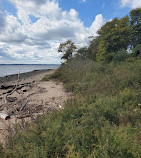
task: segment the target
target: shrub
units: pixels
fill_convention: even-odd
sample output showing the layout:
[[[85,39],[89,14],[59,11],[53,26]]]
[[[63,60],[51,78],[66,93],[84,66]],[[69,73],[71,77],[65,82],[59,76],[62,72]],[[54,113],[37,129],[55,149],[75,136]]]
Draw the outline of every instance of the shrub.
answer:
[[[126,50],[124,49],[122,49],[118,51],[117,52],[112,54],[113,58],[112,60],[116,62],[118,62],[125,61],[125,60],[128,56],[128,54]]]
[[[137,45],[133,50],[133,56],[136,57],[140,55],[141,53],[141,44]]]
[[[3,146],[4,145],[0,144],[0,157],[3,157],[4,155],[4,151]]]

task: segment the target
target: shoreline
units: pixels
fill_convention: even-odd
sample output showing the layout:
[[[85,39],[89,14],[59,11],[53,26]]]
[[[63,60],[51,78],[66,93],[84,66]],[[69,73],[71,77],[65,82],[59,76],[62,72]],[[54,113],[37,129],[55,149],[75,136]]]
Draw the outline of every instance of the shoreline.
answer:
[[[31,77],[33,77],[40,74],[45,73],[47,73],[51,71],[55,71],[57,69],[43,69],[39,70],[35,70],[23,73],[20,73],[20,81],[22,79],[23,80],[27,79]],[[0,85],[13,81],[17,81],[18,77],[18,74],[12,74],[14,75],[9,75],[1,77],[0,78]]]
[[[2,114],[0,118],[0,143],[6,144],[5,143],[9,134],[9,127],[13,135],[13,125],[18,124],[22,127],[23,123],[23,119],[25,123],[31,123],[39,117],[45,114],[49,114],[53,112],[52,111],[56,110],[60,110],[64,108],[65,104],[65,103],[70,96],[70,94],[66,92],[61,82],[56,83],[56,82],[51,80],[45,82],[40,80],[44,77],[44,76],[53,74],[56,70],[57,69],[48,69],[44,70],[37,70],[25,73],[20,73],[20,78],[18,84],[24,84],[24,86],[14,91],[7,96],[6,99],[3,97],[0,98],[0,113]],[[17,84],[18,77],[18,73],[13,75],[6,76],[4,77],[0,77],[0,94],[2,97],[4,93],[10,93],[7,91],[11,90],[11,88],[7,89],[1,89],[2,84],[6,86],[12,85],[12,86]],[[3,119],[3,114],[9,116],[8,119],[4,118]]]

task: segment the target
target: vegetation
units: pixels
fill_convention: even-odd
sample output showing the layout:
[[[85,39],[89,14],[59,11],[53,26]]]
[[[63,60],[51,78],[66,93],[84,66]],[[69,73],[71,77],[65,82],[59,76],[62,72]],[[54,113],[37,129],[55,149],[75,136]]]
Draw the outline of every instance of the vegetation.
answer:
[[[24,132],[20,132],[14,137],[10,139],[6,147],[5,157],[15,158],[34,157],[46,158],[55,157],[68,157],[87,158],[100,157],[104,158],[108,157],[115,158],[139,158],[141,154],[140,144],[141,142],[141,112],[140,97],[141,71],[141,59],[130,62],[127,61],[118,63],[117,64],[113,62],[109,64],[95,62],[88,60],[83,60],[78,58],[74,58],[61,67],[56,73],[51,76],[51,78],[58,79],[64,83],[66,90],[74,93],[75,95],[74,99],[67,101],[65,110],[60,111],[56,111],[51,115],[42,117],[33,124],[30,125]]]
[[[138,9],[135,9],[130,12],[130,16],[131,20],[130,22],[132,29],[131,39],[131,43],[134,47],[139,44],[141,44],[141,8],[136,8]]]
[[[97,61],[111,62],[116,54],[120,53],[123,49],[127,51],[127,53],[128,53],[133,50],[136,46],[141,44],[141,8],[137,8],[139,9],[135,9],[130,12],[130,16],[126,16],[120,19],[116,18],[115,17],[112,21],[108,22],[103,26],[101,28],[98,32],[98,36],[92,39],[88,48],[87,49],[85,48],[78,50],[78,51],[79,56],[81,52],[82,56],[83,57],[87,58]],[[137,56],[141,53],[134,53],[133,56]]]
[[[68,40],[65,42],[60,44],[59,49],[58,47],[58,52],[64,53],[63,54],[63,55],[61,59],[68,60],[72,58],[73,53],[77,48],[74,43],[70,40]]]
[[[127,16],[121,19],[116,18],[110,22],[106,23],[99,31],[99,36],[96,38],[91,40],[89,47],[79,49],[75,57],[72,57],[72,50],[70,44],[68,48],[64,42],[60,49],[61,51],[64,46],[64,56],[67,52],[71,52],[69,57],[61,57],[67,61],[53,74],[46,79],[54,79],[63,82],[67,92],[73,92],[74,98],[67,101],[65,109],[61,111],[54,111],[51,115],[43,116],[27,127],[24,131],[20,131],[13,137],[11,137],[6,145],[6,149],[0,148],[1,157],[6,158],[29,158],[33,157],[38,158],[95,158],[140,158],[141,152],[141,102],[140,98],[141,74],[141,59],[139,59],[140,51],[139,38],[137,38],[136,44],[132,43],[134,26],[140,24],[139,19],[136,15],[141,16],[138,13],[141,9],[137,9],[130,12],[130,18]],[[134,51],[130,54],[126,51],[129,47]]]

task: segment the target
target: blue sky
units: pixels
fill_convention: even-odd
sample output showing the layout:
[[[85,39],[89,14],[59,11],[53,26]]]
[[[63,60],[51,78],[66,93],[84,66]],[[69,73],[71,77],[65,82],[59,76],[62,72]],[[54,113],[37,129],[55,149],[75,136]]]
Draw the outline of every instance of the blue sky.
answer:
[[[116,17],[120,18],[129,14],[130,10],[137,7],[141,7],[141,0],[0,0],[0,64],[20,63],[33,64],[31,63],[38,64],[57,64],[61,62],[60,57],[62,55],[57,52],[58,45],[68,39],[70,39],[75,42],[78,47],[88,46],[88,36],[97,36],[97,32],[103,24]]]
[[[79,16],[82,21],[84,22],[85,26],[89,27],[92,23],[93,22],[96,15],[101,14],[103,15],[105,19],[110,20],[108,19],[113,19],[115,16],[120,18],[124,16],[129,13],[130,9],[129,7],[121,7],[120,4],[121,1],[117,0],[88,0],[85,2],[80,1],[82,0],[78,0],[76,4],[76,0],[60,0],[60,7],[65,10],[69,10],[68,11],[72,8],[73,8],[79,12]]]

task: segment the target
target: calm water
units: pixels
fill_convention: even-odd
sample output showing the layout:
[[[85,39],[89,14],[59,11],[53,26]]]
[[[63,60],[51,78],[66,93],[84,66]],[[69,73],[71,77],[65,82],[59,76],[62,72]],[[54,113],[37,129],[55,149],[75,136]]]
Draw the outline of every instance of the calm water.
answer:
[[[18,74],[20,71],[20,73],[29,72],[35,70],[50,69],[56,69],[60,66],[58,65],[0,65],[0,77],[1,77],[14,74]]]

